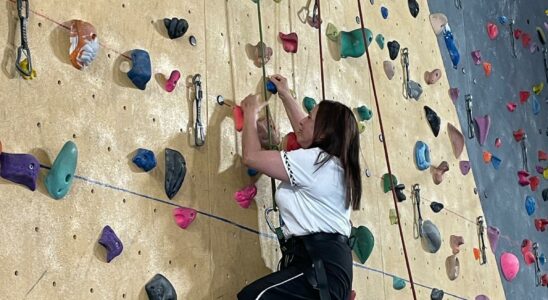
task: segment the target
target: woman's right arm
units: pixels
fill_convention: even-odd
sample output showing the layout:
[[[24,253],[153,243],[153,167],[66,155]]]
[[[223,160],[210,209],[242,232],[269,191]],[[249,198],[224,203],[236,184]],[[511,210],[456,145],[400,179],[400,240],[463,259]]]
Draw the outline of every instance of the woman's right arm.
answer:
[[[298,130],[300,121],[307,116],[298,103],[293,97],[290,92],[288,86],[287,79],[280,75],[271,75],[271,80],[276,86],[280,99],[281,99],[287,114],[294,132]]]

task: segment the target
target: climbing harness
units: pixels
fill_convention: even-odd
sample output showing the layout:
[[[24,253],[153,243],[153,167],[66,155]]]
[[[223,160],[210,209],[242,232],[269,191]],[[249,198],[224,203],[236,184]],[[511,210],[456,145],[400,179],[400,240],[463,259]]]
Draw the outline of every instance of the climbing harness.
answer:
[[[20,22],[21,42],[21,46],[18,47],[17,54],[16,62],[15,63],[16,69],[20,72],[22,76],[30,77],[32,74],[32,66],[31,55],[30,50],[28,46],[27,35],[27,27],[29,12],[29,4],[28,0],[17,0],[17,6],[18,14]],[[25,69],[22,65],[25,60],[27,66]],[[25,3],[25,5],[22,4]]]
[[[462,4],[461,0],[454,0],[455,7],[458,9],[462,9]]]
[[[410,98],[414,99],[418,101],[422,93],[422,88],[420,84],[410,79],[409,72],[409,52],[408,48],[403,48],[401,52],[403,53],[401,55],[402,59],[402,63],[405,69],[404,88],[405,91],[404,96],[406,100]]]
[[[521,142],[522,155],[523,169],[524,170],[528,172],[529,171],[528,167],[527,150],[526,140],[527,138],[527,134],[524,134],[522,139]]]
[[[515,20],[514,19],[510,19],[509,21],[510,35],[512,50],[512,54],[514,58],[517,58],[516,49],[515,45],[514,32],[513,25],[515,24]]]
[[[201,74],[197,74],[193,77],[192,81],[194,85],[195,97],[195,126],[194,130],[195,140],[195,146],[203,146],[205,143],[205,134],[204,129],[201,118],[201,109],[203,94],[201,82]]]
[[[468,137],[469,139],[473,139],[475,135],[475,129],[474,124],[472,118],[472,108],[473,104],[472,103],[473,98],[470,94],[466,94],[468,95],[465,95],[465,102],[467,115],[468,131]]]
[[[423,221],[420,208],[420,188],[419,184],[414,184],[412,187],[412,202],[415,207],[415,213],[416,211],[413,229],[414,234],[414,238],[417,239],[421,238],[423,233],[422,227]]]
[[[486,248],[484,238],[484,229],[485,229],[484,225],[484,221],[482,216],[478,216],[477,219],[478,238],[479,244],[479,248],[481,252],[481,256],[480,265],[486,264],[487,263],[486,252]]]

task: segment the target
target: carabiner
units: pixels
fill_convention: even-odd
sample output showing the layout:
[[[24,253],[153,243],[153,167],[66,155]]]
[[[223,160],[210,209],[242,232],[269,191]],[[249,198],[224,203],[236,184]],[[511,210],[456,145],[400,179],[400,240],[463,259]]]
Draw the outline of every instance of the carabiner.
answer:
[[[15,63],[16,68],[23,76],[30,77],[32,74],[32,64],[30,50],[28,46],[27,35],[27,27],[29,12],[29,4],[28,0],[17,0],[17,4],[18,14],[20,21],[21,43],[17,50],[17,55]],[[22,64],[25,59],[26,61],[26,68],[24,68]],[[23,2],[25,2],[24,9],[23,8]]]
[[[201,74],[196,74],[192,80],[194,85],[195,97],[195,126],[194,130],[195,140],[195,146],[201,146],[205,144],[205,134],[203,125],[201,119],[201,106],[203,94],[201,83]]]

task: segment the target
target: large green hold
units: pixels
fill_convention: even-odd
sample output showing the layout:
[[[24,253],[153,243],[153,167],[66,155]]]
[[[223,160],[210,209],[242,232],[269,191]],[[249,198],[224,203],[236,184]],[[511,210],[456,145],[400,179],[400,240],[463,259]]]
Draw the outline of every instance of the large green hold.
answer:
[[[364,43],[362,29],[360,28],[349,32],[341,31],[340,34],[340,54],[341,58],[352,57],[356,58],[361,56],[365,53],[366,49],[371,43],[373,39],[373,33],[369,29],[365,28],[366,37],[367,43]]]
[[[357,107],[357,111],[360,121],[367,121],[371,119],[372,117],[372,111],[367,106],[363,105],[359,107]]]
[[[308,97],[304,97],[303,101],[303,105],[307,112],[310,113],[316,105],[316,103],[315,99]]]
[[[351,236],[355,238],[355,241],[353,247],[354,252],[362,264],[366,262],[370,256],[372,252],[374,245],[374,236],[368,228],[364,226],[360,226],[358,227],[352,227]]]
[[[401,290],[401,289],[405,288],[406,284],[406,283],[403,279],[396,276],[394,276],[393,279],[393,288],[397,290]]]
[[[382,176],[383,184],[383,189],[384,193],[386,193],[392,190],[392,187],[389,174],[387,173]],[[393,186],[395,187],[398,183],[397,179],[393,174],[392,176]]]
[[[57,156],[45,180],[45,185],[49,194],[56,200],[63,198],[69,191],[72,185],[77,165],[78,155],[77,145],[71,141],[67,141]]]

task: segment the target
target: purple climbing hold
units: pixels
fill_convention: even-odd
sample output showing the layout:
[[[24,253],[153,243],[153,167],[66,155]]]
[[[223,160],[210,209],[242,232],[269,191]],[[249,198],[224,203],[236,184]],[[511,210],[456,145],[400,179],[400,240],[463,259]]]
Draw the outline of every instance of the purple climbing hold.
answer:
[[[459,167],[462,174],[463,175],[467,175],[469,173],[471,166],[469,161],[460,161],[459,163]]]
[[[488,135],[490,127],[490,123],[491,121],[489,115],[486,115],[482,117],[475,117],[475,122],[477,127],[479,131],[478,137],[480,145],[484,145],[486,139]]]
[[[2,152],[0,155],[0,176],[5,179],[25,186],[29,188],[33,192],[36,188],[36,183],[40,168],[40,164],[34,156],[29,154],[13,154]]]
[[[472,58],[475,65],[479,65],[483,62],[482,61],[480,50],[475,50],[471,52],[471,54]]]
[[[544,168],[540,165],[536,165],[535,167],[536,171],[540,174],[543,174],[544,170]]]
[[[101,236],[98,243],[105,247],[107,251],[107,259],[106,257],[108,263],[112,261],[116,257],[120,255],[123,250],[123,245],[121,241],[117,236],[113,230],[108,224],[103,228]]]
[[[450,87],[449,92],[450,97],[454,104],[455,104],[458,99],[460,92],[458,88],[451,88]]]
[[[479,295],[475,297],[475,300],[490,300],[487,296],[483,295]]]
[[[493,253],[494,254],[496,250],[500,234],[500,230],[496,227],[492,226],[488,226],[487,229],[487,234],[490,246]]]

